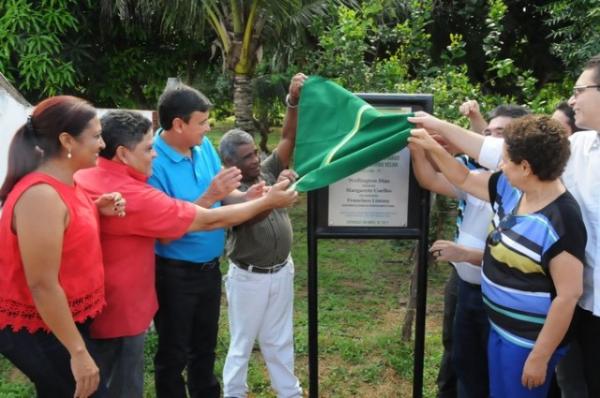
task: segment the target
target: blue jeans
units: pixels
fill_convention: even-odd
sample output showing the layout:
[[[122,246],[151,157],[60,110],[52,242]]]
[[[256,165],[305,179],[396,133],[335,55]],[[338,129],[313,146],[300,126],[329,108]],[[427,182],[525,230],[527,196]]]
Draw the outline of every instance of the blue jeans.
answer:
[[[144,376],[144,345],[146,333],[145,332],[138,335],[107,339],[92,339],[91,343],[96,354],[96,359],[101,375],[101,381],[108,391],[109,398],[143,398]]]
[[[532,349],[518,346],[501,337],[491,326],[489,335],[488,350],[490,386],[490,398],[546,398],[548,394],[551,382],[555,371],[555,367],[566,351],[564,347],[557,349],[553,354],[548,362],[545,381],[543,385],[532,389],[525,388],[521,383],[521,379],[525,362]]]
[[[38,398],[72,398],[75,390],[75,384],[70,365],[70,356],[67,350],[53,334],[42,331],[31,333],[24,329],[15,332],[9,327],[0,330],[0,353],[6,357],[10,362],[28,377],[35,387]],[[80,332],[91,354],[95,358],[93,351],[89,343],[89,322],[83,325],[77,325]],[[105,392],[100,384],[94,397],[104,396]]]
[[[487,349],[489,330],[489,322],[482,299],[481,286],[462,281],[459,277],[457,302],[453,328],[453,344],[452,359],[458,382],[458,397],[463,398],[487,398],[489,394],[488,363],[487,358]]]

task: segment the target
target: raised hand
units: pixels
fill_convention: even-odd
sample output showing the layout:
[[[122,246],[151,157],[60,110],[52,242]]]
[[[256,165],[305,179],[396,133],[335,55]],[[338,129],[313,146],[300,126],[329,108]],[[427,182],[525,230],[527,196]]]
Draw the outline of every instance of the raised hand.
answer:
[[[416,145],[426,151],[430,151],[438,149],[445,149],[435,140],[433,136],[429,134],[428,130],[422,128],[419,128],[411,130],[411,135],[408,139],[409,145],[412,151]]]
[[[478,116],[481,114],[479,105],[477,101],[475,100],[468,100],[459,106],[459,112],[464,116],[465,116],[469,118],[473,117]]]
[[[230,194],[233,190],[238,188],[241,184],[242,174],[240,170],[236,167],[223,168],[216,176],[215,176],[206,192],[203,196],[208,197],[214,202],[221,200]]]
[[[433,132],[440,130],[443,126],[443,121],[428,113],[423,111],[416,111],[413,117],[409,117],[407,120],[415,125],[419,128],[427,129]]]
[[[307,76],[302,73],[298,73],[293,76],[290,84],[288,92],[289,96],[288,99],[290,105],[295,107],[299,103],[300,92],[302,87],[304,83],[307,78]]]

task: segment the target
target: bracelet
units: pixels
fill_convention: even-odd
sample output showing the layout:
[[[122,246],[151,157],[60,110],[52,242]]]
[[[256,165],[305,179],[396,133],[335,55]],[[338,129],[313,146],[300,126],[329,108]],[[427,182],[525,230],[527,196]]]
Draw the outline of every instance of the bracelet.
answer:
[[[289,93],[288,93],[285,98],[285,103],[287,107],[292,109],[297,108],[299,104],[297,103],[294,105],[293,106],[290,102],[290,97]]]

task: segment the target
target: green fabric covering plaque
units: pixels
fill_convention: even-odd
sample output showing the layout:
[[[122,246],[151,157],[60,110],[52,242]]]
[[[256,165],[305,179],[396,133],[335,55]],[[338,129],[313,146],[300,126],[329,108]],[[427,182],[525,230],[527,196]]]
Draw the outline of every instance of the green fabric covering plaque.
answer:
[[[332,184],[396,153],[407,145],[407,140],[414,125],[406,120],[413,114],[383,113],[337,84],[317,76],[311,76],[304,84],[300,98],[297,136],[294,157],[295,170],[301,176],[294,187],[299,191],[304,192],[314,190]]]

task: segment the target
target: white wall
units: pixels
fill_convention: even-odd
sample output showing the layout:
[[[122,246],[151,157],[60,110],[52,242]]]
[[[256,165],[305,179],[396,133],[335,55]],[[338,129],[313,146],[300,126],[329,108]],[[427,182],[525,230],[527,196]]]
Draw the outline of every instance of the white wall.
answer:
[[[27,117],[31,112],[31,107],[26,107],[18,102],[4,90],[0,88],[0,185],[3,182],[7,171],[9,145],[13,135],[20,126],[25,123]],[[152,111],[142,110],[135,110],[141,113],[147,118],[152,121]],[[99,118],[105,113],[113,109],[97,109]]]
[[[27,117],[30,112],[30,108],[26,107],[18,102],[4,90],[0,88],[0,185],[4,180],[7,171],[8,155],[8,149],[13,135],[20,126],[25,123]]]

